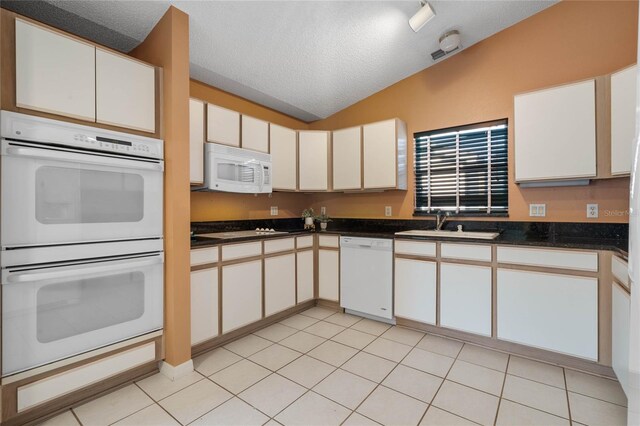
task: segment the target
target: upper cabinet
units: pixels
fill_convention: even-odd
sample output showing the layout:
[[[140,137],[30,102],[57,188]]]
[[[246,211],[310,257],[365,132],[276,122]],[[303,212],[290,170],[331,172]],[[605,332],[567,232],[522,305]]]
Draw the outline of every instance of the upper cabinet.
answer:
[[[406,163],[407,151],[407,133],[405,123],[398,119],[393,119],[380,122],[363,125],[363,189],[407,189],[407,168]]]
[[[204,164],[204,102],[196,99],[190,99],[189,107],[190,121],[190,184],[202,184],[204,181],[204,172],[203,168]]]
[[[241,124],[241,144],[243,148],[266,153],[269,153],[269,123],[243,114]]]
[[[329,190],[329,154],[330,132],[324,131],[299,131],[299,151],[298,155],[299,177],[299,189],[302,191],[325,191]]]
[[[16,106],[90,121],[95,121],[96,89],[95,46],[32,24],[17,18],[15,24],[16,50]]]
[[[596,176],[596,83],[594,79],[519,95],[514,97],[515,129],[515,177],[517,182],[547,181],[591,178]]]
[[[337,191],[342,190],[358,190],[362,188],[362,161],[361,157],[362,149],[361,145],[362,141],[362,128],[359,126],[350,128],[334,131],[332,135],[333,184],[333,189]]]
[[[635,135],[636,117],[636,97],[637,75],[637,66],[634,65],[611,75],[611,175],[626,175],[630,173],[631,168],[632,148]]]
[[[211,104],[207,104],[207,142],[223,144],[233,146],[240,147],[240,113]]]
[[[297,135],[295,130],[290,129],[280,126],[271,123],[269,127],[270,135],[270,151],[272,162],[272,184],[273,190],[295,191],[297,188]]]
[[[96,122],[155,133],[155,68],[119,54],[115,54],[99,48],[96,51]]]

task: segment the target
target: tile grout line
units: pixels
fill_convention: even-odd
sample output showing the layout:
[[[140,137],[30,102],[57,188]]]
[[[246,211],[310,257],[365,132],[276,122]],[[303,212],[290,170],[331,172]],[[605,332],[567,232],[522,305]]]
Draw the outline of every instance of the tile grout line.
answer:
[[[153,401],[155,405],[157,405],[172,418],[179,424],[182,425],[182,423],[169,412],[152,397],[140,386],[139,387],[138,382],[134,382],[135,385]],[[163,400],[175,394],[180,391],[185,389],[191,386],[191,385],[188,386],[178,391],[171,394],[166,397],[161,399],[162,400]],[[193,385],[200,382],[200,381],[205,379],[204,375],[203,378],[199,380],[192,384]],[[132,415],[136,413],[132,413],[132,414],[124,418],[130,417]],[[120,421],[124,419],[125,418],[118,420]],[[162,373],[158,373],[156,374],[160,374]],[[149,407],[144,407],[147,408]]]
[[[570,424],[572,424],[573,423],[572,418],[571,408],[569,396],[569,392],[565,368],[562,368],[564,382],[565,384],[565,393],[567,402],[568,414]]]
[[[502,401],[503,399],[504,390],[509,369],[509,365],[511,360],[511,354],[508,355],[507,364],[505,370],[503,381],[499,398],[495,416],[493,424],[496,425],[497,423],[498,418]]]

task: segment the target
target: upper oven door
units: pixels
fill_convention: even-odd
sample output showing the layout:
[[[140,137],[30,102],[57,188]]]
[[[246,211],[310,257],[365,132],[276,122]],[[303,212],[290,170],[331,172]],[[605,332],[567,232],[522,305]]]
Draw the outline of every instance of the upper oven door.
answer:
[[[135,158],[104,153],[91,153],[70,149],[30,143],[1,140],[1,207],[0,242],[3,248],[14,247],[158,237],[162,237],[163,186],[163,161]]]

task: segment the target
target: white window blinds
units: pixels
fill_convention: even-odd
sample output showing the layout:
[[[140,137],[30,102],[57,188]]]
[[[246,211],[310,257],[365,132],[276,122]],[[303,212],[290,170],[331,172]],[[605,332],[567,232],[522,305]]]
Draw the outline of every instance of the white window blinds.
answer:
[[[507,119],[496,121],[414,134],[415,206],[415,215],[432,214],[439,211],[448,211],[460,214],[497,215],[507,215],[508,209]]]

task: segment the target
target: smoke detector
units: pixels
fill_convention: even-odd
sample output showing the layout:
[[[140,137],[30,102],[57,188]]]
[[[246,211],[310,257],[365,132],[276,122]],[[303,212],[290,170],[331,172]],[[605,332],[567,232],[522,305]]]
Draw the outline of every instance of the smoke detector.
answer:
[[[443,57],[456,51],[460,48],[460,42],[461,40],[459,32],[457,30],[453,30],[445,33],[441,35],[439,39],[439,43],[440,49],[431,53],[432,59],[435,61]]]

